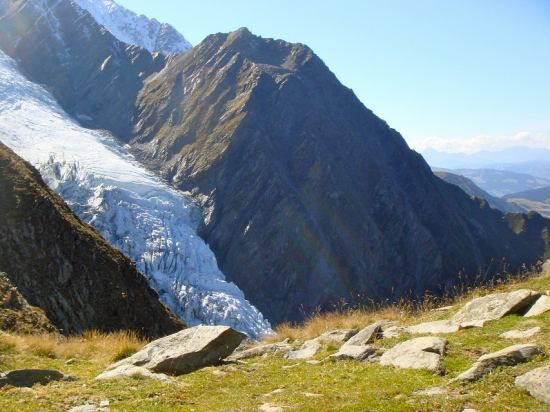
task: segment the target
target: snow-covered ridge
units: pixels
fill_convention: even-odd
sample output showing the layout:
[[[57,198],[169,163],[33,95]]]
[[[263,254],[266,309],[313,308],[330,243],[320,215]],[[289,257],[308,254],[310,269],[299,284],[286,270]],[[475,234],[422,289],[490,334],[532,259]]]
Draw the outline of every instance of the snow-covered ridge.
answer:
[[[217,266],[215,256],[204,241],[196,234],[196,227],[200,219],[200,212],[186,195],[171,188],[141,166],[106,132],[84,129],[64,112],[50,94],[40,86],[30,82],[20,74],[13,60],[0,51],[0,141],[12,148],[16,153],[36,166],[49,186],[61,195],[78,216],[98,229],[109,242],[134,260],[167,305],[189,325],[203,324],[222,324],[231,326],[255,338],[270,331],[270,326],[259,311],[246,300],[241,290],[235,285],[226,281]]]
[[[98,24],[106,28],[111,34],[124,43],[140,46],[151,52],[159,52],[165,54],[178,53],[183,52],[193,47],[178,31],[168,24],[159,22],[155,19],[150,19],[145,16],[137,14],[119,5],[114,0],[73,0],[80,8],[89,12]]]

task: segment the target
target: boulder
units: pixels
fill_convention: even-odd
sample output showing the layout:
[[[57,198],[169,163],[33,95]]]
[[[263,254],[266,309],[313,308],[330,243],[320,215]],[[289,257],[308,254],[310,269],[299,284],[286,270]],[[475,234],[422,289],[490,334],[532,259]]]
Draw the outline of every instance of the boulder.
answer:
[[[377,351],[373,346],[369,345],[361,345],[363,346],[355,345],[343,345],[339,350],[339,351],[329,356],[334,359],[345,359],[364,360],[372,357],[376,357]]]
[[[363,346],[372,343],[376,339],[382,338],[382,324],[378,322],[368,326],[364,328],[354,335],[348,339],[344,345],[355,346]]]
[[[527,330],[511,330],[501,334],[499,336],[506,339],[522,339],[531,337],[535,335],[540,332],[541,328],[539,327],[535,327]]]
[[[387,328],[383,328],[382,335],[383,338],[386,339],[394,338],[398,337],[402,334],[404,333],[408,333],[407,328],[403,326],[391,326]]]
[[[153,379],[161,381],[170,381],[170,377],[165,374],[161,373],[155,373],[143,367],[131,365],[123,365],[111,370],[106,371],[97,376],[95,379],[100,380],[106,380],[127,377],[136,377]]]
[[[533,344],[521,344],[508,347],[496,352],[481,356],[474,364],[471,368],[459,375],[451,381],[472,381],[477,380],[498,366],[512,366],[522,362],[526,362],[536,356],[543,353],[542,349],[538,346]]]
[[[36,384],[40,384],[45,385],[53,381],[71,381],[76,379],[71,376],[65,375],[61,372],[56,370],[42,369],[20,369],[8,372],[2,376],[0,376],[0,386],[9,385],[16,387],[31,387]]]
[[[535,398],[547,403],[550,403],[550,365],[549,365],[535,369],[520,376],[515,379],[515,385],[528,391]]]
[[[250,348],[239,352],[235,352],[226,359],[229,361],[235,361],[247,359],[253,357],[262,356],[269,353],[288,353],[293,347],[286,341],[281,342],[266,344]]]
[[[436,321],[428,322],[415,325],[407,327],[406,330],[408,333],[415,334],[441,334],[452,333],[456,332],[461,329],[461,325],[449,320],[438,320]]]
[[[530,317],[537,316],[546,312],[550,311],[550,296],[545,295],[541,295],[536,301],[529,309],[525,315],[523,316],[528,317]]]
[[[278,406],[273,405],[269,403],[263,403],[259,408],[260,411],[265,412],[282,412],[283,410],[283,408]]]
[[[510,314],[520,313],[527,308],[540,296],[539,293],[530,290],[522,289],[513,292],[494,294],[474,299],[463,306],[461,310],[453,316],[452,321],[459,324],[469,322],[496,320]]]
[[[150,343],[137,353],[110,366],[109,371],[130,366],[139,366],[147,369],[152,372],[173,375],[179,375],[191,372],[203,367],[217,364],[230,355],[247,335],[226,326],[206,326],[202,325],[187,329],[154,341]]]
[[[358,330],[356,329],[338,329],[334,330],[328,331],[320,335],[317,339],[321,341],[332,341],[338,343],[343,343],[349,340],[353,336],[357,334]]]
[[[391,365],[402,368],[425,369],[436,371],[442,370],[441,363],[441,357],[443,356],[447,342],[444,338],[431,337],[421,337],[412,339],[398,344],[383,354],[380,359],[381,365]]]
[[[287,353],[286,358],[289,359],[306,359],[311,357],[315,355],[321,348],[321,343],[317,338],[310,340],[306,341],[298,350],[294,350]]]

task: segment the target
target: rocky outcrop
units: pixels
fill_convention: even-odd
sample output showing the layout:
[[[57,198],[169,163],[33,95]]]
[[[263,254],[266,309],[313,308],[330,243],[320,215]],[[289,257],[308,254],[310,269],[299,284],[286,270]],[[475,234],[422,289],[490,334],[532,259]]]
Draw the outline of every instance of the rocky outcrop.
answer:
[[[526,390],[534,397],[546,403],[550,403],[550,365],[544,367],[538,368],[519,376],[515,380],[515,385]]]
[[[285,354],[289,352],[293,347],[286,341],[273,343],[261,345],[250,348],[245,350],[237,351],[227,358],[228,361],[237,361],[247,359],[252,357],[263,356],[267,354]]]
[[[104,378],[108,375],[122,371],[127,371],[128,367],[135,366],[144,368],[152,372],[170,375],[179,375],[189,373],[203,367],[217,364],[230,355],[247,335],[226,326],[200,326],[193,327],[151,342],[135,354],[114,364],[103,374],[99,375],[98,379]]]
[[[543,353],[542,349],[538,346],[533,344],[523,344],[521,345],[516,345],[505,348],[497,352],[487,354],[480,357],[476,363],[471,368],[457,376],[453,381],[472,381],[477,380],[498,366],[512,366],[522,362],[526,362],[534,357]]]
[[[114,249],[93,229],[79,220],[62,200],[44,184],[38,172],[0,143],[0,249],[0,269],[6,273],[10,283],[29,305],[40,308],[52,324],[65,333],[75,333],[89,329],[106,331],[121,330],[133,330],[143,335],[155,337],[175,332],[184,326],[161,302],[131,261]],[[20,301],[23,310],[29,309]]]
[[[322,347],[321,343],[318,338],[316,338],[307,341],[302,344],[299,349],[288,352],[286,356],[287,359],[305,359],[313,357]]]
[[[445,352],[447,341],[444,339],[436,337],[420,337],[402,342],[382,354],[380,360],[380,364],[385,365],[392,365],[401,368],[426,369],[439,372],[442,370],[441,359]]]
[[[12,283],[6,274],[0,272],[0,330],[5,331],[21,333],[44,333],[58,331],[40,308],[31,306]]]
[[[510,314],[520,313],[525,311],[536,301],[540,294],[530,290],[523,289],[516,291],[489,295],[474,299],[465,305],[453,316],[452,321],[456,323],[465,323],[470,322],[496,320]]]

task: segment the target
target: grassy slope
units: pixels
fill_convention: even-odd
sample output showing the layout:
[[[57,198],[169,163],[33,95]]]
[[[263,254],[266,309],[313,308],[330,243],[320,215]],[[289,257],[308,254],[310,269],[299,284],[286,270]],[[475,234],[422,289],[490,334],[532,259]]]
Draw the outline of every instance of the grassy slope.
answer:
[[[497,337],[500,333],[515,328],[542,327],[542,333],[527,341],[540,343],[550,355],[550,312],[531,319],[513,316],[489,323],[482,329],[471,329],[448,335],[448,353],[444,359],[447,374],[439,376],[426,371],[404,370],[353,361],[325,361],[316,365],[273,357],[249,359],[248,363],[207,368],[175,379],[169,384],[135,378],[105,382],[94,381],[93,377],[105,368],[112,360],[137,349],[143,343],[133,337],[125,335],[88,335],[83,338],[58,339],[52,336],[45,338],[0,335],[0,368],[5,370],[24,367],[53,367],[80,378],[75,382],[54,383],[47,386],[36,386],[32,389],[0,388],[0,411],[65,410],[76,405],[108,399],[112,410],[162,411],[167,410],[200,411],[223,410],[256,410],[264,403],[285,407],[285,410],[416,411],[430,410],[457,411],[470,407],[483,411],[550,411],[550,406],[541,403],[513,385],[514,378],[527,371],[550,363],[550,358],[540,357],[528,363],[499,369],[475,383],[449,385],[449,394],[430,397],[411,395],[416,390],[442,385],[471,365],[480,354],[498,350],[521,341],[511,341]],[[449,317],[452,313],[426,311],[411,317],[402,309],[386,310],[375,314],[344,314],[318,318],[301,327],[285,327],[280,331],[283,335],[307,337],[334,326],[360,324],[373,318],[399,318],[404,324]],[[542,291],[550,289],[550,275],[498,286],[498,290],[526,288]],[[397,339],[379,341],[377,345],[389,347],[408,336]],[[321,359],[336,349],[328,347],[316,358]],[[68,365],[64,362],[70,357],[79,359]],[[460,299],[459,303],[471,298],[471,294]]]

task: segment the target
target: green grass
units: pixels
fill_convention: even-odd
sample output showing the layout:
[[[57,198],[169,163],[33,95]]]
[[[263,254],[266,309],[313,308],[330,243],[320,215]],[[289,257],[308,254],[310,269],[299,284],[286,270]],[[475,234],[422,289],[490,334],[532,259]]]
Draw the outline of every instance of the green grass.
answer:
[[[325,347],[315,358],[323,361],[317,364],[272,357],[253,358],[242,364],[229,364],[208,368],[176,378],[170,383],[163,383],[152,380],[132,378],[109,381],[96,381],[92,379],[128,347],[130,353],[136,342],[132,340],[116,345],[102,343],[102,336],[81,337],[78,344],[62,341],[57,346],[52,357],[37,353],[37,343],[26,346],[24,337],[15,338],[10,335],[0,335],[0,368],[5,369],[28,367],[55,368],[79,378],[74,382],[60,382],[28,389],[6,388],[0,389],[0,411],[31,411],[66,410],[73,406],[109,400],[111,410],[130,411],[161,411],[170,410],[193,411],[257,411],[260,405],[267,403],[292,411],[457,411],[468,407],[483,411],[550,411],[550,407],[533,398],[526,392],[513,386],[515,377],[537,367],[550,364],[550,357],[541,356],[529,362],[512,367],[498,368],[477,382],[448,384],[448,394],[433,396],[414,396],[413,392],[435,386],[445,386],[454,377],[468,368],[482,354],[498,350],[510,345],[523,342],[537,342],[550,355],[550,312],[535,318],[525,318],[513,315],[486,324],[484,328],[469,329],[445,335],[448,340],[448,352],[444,359],[445,375],[439,375],[420,370],[406,370],[354,361],[337,361],[324,358],[337,349],[334,345]],[[526,329],[540,325],[542,332],[529,340],[506,340],[499,337],[500,333],[512,329]],[[543,291],[550,289],[550,277],[529,280],[501,288],[516,289],[525,287]],[[404,319],[404,324],[448,317],[453,313],[425,312],[413,318]],[[410,337],[405,335],[395,339],[378,341],[376,345],[389,347]],[[76,361],[67,365],[65,360],[75,357]]]

